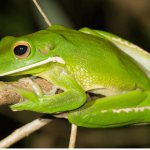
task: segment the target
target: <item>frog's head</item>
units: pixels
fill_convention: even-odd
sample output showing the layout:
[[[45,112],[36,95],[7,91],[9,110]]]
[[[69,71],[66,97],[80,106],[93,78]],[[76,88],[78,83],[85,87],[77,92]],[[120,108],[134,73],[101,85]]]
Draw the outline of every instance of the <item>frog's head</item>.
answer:
[[[58,36],[54,33],[49,34],[49,30],[41,30],[41,31],[28,35],[20,37],[13,37],[9,36],[4,38],[0,41],[0,76],[12,75],[33,74],[40,73],[40,71],[43,71],[44,68],[45,70],[49,62],[57,62],[64,63],[63,60],[55,55],[56,44],[54,40],[55,38],[56,40]]]

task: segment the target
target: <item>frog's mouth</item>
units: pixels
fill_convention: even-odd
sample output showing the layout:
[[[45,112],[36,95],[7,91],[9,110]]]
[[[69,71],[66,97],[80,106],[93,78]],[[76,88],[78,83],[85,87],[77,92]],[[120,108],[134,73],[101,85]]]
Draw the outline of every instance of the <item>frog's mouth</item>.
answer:
[[[48,59],[41,61],[37,63],[31,64],[27,66],[23,67],[13,70],[9,71],[10,72],[5,72],[0,74],[0,77],[2,77],[15,74],[28,70],[34,68],[38,67],[51,62],[57,62],[63,64],[65,64],[65,61],[60,57],[49,57]]]

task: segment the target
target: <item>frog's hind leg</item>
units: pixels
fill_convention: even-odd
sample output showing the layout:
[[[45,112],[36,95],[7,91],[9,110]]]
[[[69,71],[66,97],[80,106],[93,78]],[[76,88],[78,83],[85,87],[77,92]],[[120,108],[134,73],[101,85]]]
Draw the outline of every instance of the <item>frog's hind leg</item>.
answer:
[[[98,99],[94,101],[89,102],[85,105],[79,109],[70,113],[69,112],[68,118],[70,122],[75,124],[79,126],[95,128],[115,127],[124,125],[142,123],[146,123],[150,122],[150,95],[148,91],[144,92],[137,90],[124,94],[115,96],[111,96]]]

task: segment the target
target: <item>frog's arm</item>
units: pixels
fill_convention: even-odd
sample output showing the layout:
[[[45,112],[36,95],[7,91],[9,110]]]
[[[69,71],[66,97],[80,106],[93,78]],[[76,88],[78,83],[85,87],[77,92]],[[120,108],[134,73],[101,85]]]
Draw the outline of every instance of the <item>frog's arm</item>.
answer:
[[[81,126],[95,128],[102,127],[100,128],[110,127],[114,127],[131,124],[144,123],[150,123],[150,92],[148,91],[144,92],[137,90],[133,91],[125,94],[107,97],[102,98],[88,103],[79,109],[70,113],[69,114],[68,118],[70,122],[79,126]]]
[[[53,95],[44,95],[39,92],[35,93],[20,89],[15,89],[16,91],[26,99],[28,99],[26,101],[13,105],[10,107],[14,110],[28,110],[45,113],[50,113],[61,112],[71,110],[78,108],[85,103],[86,99],[86,95],[84,91],[70,75],[65,71],[63,67],[55,64],[51,66],[51,70],[50,71],[46,73],[45,72],[40,76],[44,76],[47,80],[49,80],[55,85],[60,88],[64,90],[64,92],[59,94]]]
[[[80,31],[85,33],[94,35],[99,37],[104,38],[110,41],[116,45],[116,46],[120,48],[120,50],[121,50],[133,58],[141,67],[146,74],[150,77],[150,54],[141,48],[134,44],[115,35],[107,32],[98,30],[94,30],[87,28],[83,28],[81,29],[80,30]]]

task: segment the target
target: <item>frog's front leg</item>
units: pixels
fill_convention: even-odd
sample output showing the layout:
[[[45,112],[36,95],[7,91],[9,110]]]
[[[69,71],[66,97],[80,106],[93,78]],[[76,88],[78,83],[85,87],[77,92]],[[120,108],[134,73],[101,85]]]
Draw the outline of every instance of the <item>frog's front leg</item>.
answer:
[[[70,122],[79,126],[88,127],[94,128],[113,127],[131,124],[144,123],[150,123],[150,95],[149,91],[145,91],[145,92],[137,90],[131,92],[129,92],[125,94],[114,96],[107,97],[98,99],[87,103],[82,107],[73,112],[69,113],[68,118]]]
[[[11,106],[12,109],[15,110],[28,110],[45,113],[50,113],[61,112],[75,109],[79,107],[85,103],[86,99],[86,95],[84,91],[78,84],[71,75],[70,75],[65,71],[64,67],[57,65],[51,65],[50,70],[46,72],[39,75],[40,76],[50,81],[55,85],[64,90],[64,92],[59,94],[53,95],[45,95],[40,92],[37,94],[33,92],[28,92],[21,89],[17,89],[17,92],[21,95],[27,99],[27,100],[21,103],[16,104]]]

